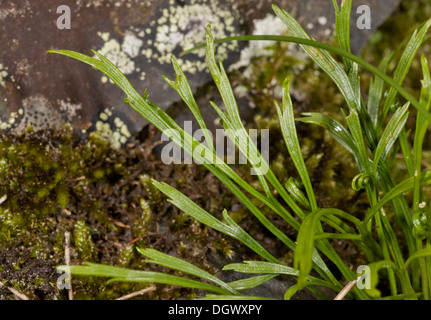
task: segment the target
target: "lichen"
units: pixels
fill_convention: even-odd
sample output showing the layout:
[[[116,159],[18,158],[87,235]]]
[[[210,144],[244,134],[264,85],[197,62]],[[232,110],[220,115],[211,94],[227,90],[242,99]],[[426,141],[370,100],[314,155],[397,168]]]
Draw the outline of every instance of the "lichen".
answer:
[[[1,122],[0,129],[11,131],[20,132],[24,131],[30,126],[36,130],[51,127],[55,127],[59,128],[67,124],[67,119],[72,120],[76,115],[75,110],[80,109],[79,105],[73,105],[66,101],[60,101],[61,110],[58,110],[53,107],[53,103],[48,100],[44,95],[33,95],[23,99],[21,108],[16,112],[10,112],[8,121]],[[62,116],[61,112],[65,113],[65,117]]]
[[[159,63],[170,63],[170,56],[171,54],[180,52],[198,45],[205,41],[205,27],[211,23],[213,34],[215,38],[222,38],[235,35],[235,20],[232,14],[231,10],[220,8],[217,1],[210,0],[208,1],[195,1],[193,3],[182,6],[175,5],[175,1],[171,1],[169,7],[162,10],[162,16],[158,19],[155,34],[154,46],[157,51],[155,57]],[[179,57],[178,62],[185,72],[195,73],[198,71],[203,71],[206,67],[202,59],[189,60]],[[222,60],[226,58],[228,51],[233,51],[237,49],[237,42],[220,44],[216,52],[218,59]],[[204,50],[200,50],[193,54],[200,58],[204,58]],[[142,54],[147,54],[144,50]]]
[[[131,135],[127,126],[119,117],[114,117],[112,112],[110,109],[106,109],[100,113],[99,118],[100,120],[96,121],[95,126],[95,130],[90,134],[93,136],[105,140],[109,143],[111,147],[116,148],[120,147],[127,142]]]
[[[8,74],[7,68],[5,68],[4,69],[3,64],[0,63],[0,85],[4,87],[5,87],[5,83],[6,77],[7,77],[9,73]]]
[[[98,51],[108,59],[114,64],[125,74],[132,74],[135,69],[135,63],[133,59],[138,55],[141,45],[142,47],[143,42],[131,32],[127,32],[123,39],[122,45],[115,39],[111,37],[109,33],[99,33],[100,38],[104,41],[102,47]]]
[[[108,32],[97,32],[103,44],[97,50],[115,64],[125,74],[139,73],[140,80],[145,80],[145,73],[137,67],[139,58],[144,56],[149,64],[155,61],[160,64],[170,63],[171,54],[178,56],[180,52],[200,44],[205,41],[205,27],[211,23],[214,36],[218,38],[222,38],[234,35],[237,28],[234,16],[229,8],[222,9],[216,0],[197,0],[181,6],[170,0],[168,7],[160,9],[158,18],[147,25],[135,26],[126,30],[122,39],[118,39]],[[185,72],[193,73],[207,71],[203,59],[205,50],[198,50],[187,57],[178,57],[178,62]],[[222,60],[228,57],[228,52],[236,51],[238,47],[236,42],[220,44],[217,48],[217,57]],[[105,77],[101,77],[101,82],[105,83],[109,80]]]
[[[270,49],[275,43],[275,41],[252,41],[248,46],[242,50],[239,61],[229,67],[229,70],[233,70],[238,69],[242,67],[250,66],[252,59],[263,56],[270,56],[273,54],[273,50]],[[276,16],[271,14],[267,14],[265,18],[259,19],[254,20],[253,35],[283,35],[286,31],[286,27],[284,23]],[[249,70],[244,72],[250,72]]]

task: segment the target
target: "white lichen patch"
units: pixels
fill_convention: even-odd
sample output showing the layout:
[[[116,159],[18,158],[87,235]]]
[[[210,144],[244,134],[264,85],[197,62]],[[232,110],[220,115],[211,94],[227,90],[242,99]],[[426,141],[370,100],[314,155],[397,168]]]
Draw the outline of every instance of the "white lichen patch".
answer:
[[[229,70],[235,70],[245,66],[246,68],[243,72],[244,77],[251,77],[251,60],[258,57],[270,57],[273,53],[273,49],[270,48],[275,44],[275,41],[251,41],[248,47],[243,49],[241,53],[240,59],[229,67]],[[282,35],[286,33],[287,29],[285,24],[277,17],[271,14],[267,14],[265,18],[261,19],[257,19],[253,21],[254,26],[253,35],[266,35],[270,34],[275,35]],[[289,43],[289,47],[286,54],[295,58],[295,60],[306,61],[307,57],[303,51],[297,49],[294,44]],[[299,63],[294,67],[303,69],[304,63]]]
[[[318,18],[318,23],[323,26],[324,25],[326,25],[328,20],[327,19],[325,16],[322,16]]]
[[[78,10],[85,8],[92,8],[90,7],[97,8],[105,6],[103,7],[108,7],[108,8],[112,6],[115,7],[125,7],[130,9],[134,3],[136,3],[140,1],[138,0],[117,0],[119,1],[113,0],[76,0],[75,4]],[[150,1],[146,1],[148,2],[147,6],[152,2]]]
[[[226,37],[235,35],[235,20],[231,10],[221,9],[217,0],[196,0],[187,5],[181,6],[177,6],[174,1],[169,7],[162,10],[162,16],[157,20],[157,24],[155,32],[154,47],[157,50],[156,54],[147,52],[150,48],[144,49],[142,53],[148,57],[150,55],[161,64],[170,63],[170,56],[203,43],[205,42],[205,29],[209,23],[211,26],[213,35],[215,39],[220,39]],[[177,58],[177,60],[185,72],[193,73],[207,69],[204,60],[205,52],[203,49],[191,53],[190,56],[198,57],[199,59],[190,60],[186,58]],[[218,45],[216,54],[218,59],[223,60],[228,56],[228,50],[232,51],[238,49],[237,42],[231,42]],[[150,30],[146,31],[147,35]]]
[[[122,48],[123,52],[129,55],[130,56],[128,57],[135,58],[139,55],[141,46],[143,45],[143,41],[133,34],[129,32],[127,32],[125,36],[123,41]]]
[[[128,139],[131,135],[127,126],[119,117],[115,117],[113,121],[111,121],[113,115],[111,110],[105,109],[99,116],[100,120],[95,123],[95,133],[98,137],[106,140],[114,148],[120,148],[122,144],[126,143]]]
[[[109,33],[100,33],[98,34],[104,42],[102,49],[97,50],[114,64],[125,74],[130,74],[134,72],[135,67],[135,63],[132,59],[138,55],[138,54],[143,42],[133,34],[126,34],[123,40],[123,43],[121,44],[115,39],[111,39]]]
[[[108,116],[106,113],[102,112],[100,115],[100,119],[104,121],[107,121],[109,117]]]
[[[81,110],[82,108],[82,104],[73,104],[69,102],[71,101],[58,100],[57,103],[59,104],[61,112],[62,111],[63,111],[68,121],[72,121],[75,116],[76,118],[77,114],[77,110]]]
[[[12,129],[17,132],[21,132],[29,126],[33,127],[36,130],[50,126],[59,128],[64,125],[65,122],[58,109],[51,104],[48,99],[41,95],[34,95],[36,96],[31,96],[23,100],[22,104],[22,108],[17,111],[19,112],[12,112],[9,116],[15,119],[13,122],[7,129]],[[0,127],[4,127],[3,122]]]
[[[8,75],[8,73],[7,68],[4,68],[2,63],[1,65],[0,63],[0,85],[4,87],[5,87],[5,80]]]
[[[145,74],[136,68],[138,58],[145,57],[148,63],[155,61],[161,64],[170,63],[171,54],[176,56],[178,62],[185,72],[191,73],[206,70],[205,58],[205,50],[201,49],[191,53],[185,57],[179,57],[180,52],[205,42],[205,29],[210,23],[214,38],[219,39],[235,35],[236,28],[235,19],[232,13],[233,9],[229,7],[222,9],[218,0],[193,0],[181,6],[174,1],[169,1],[169,7],[160,9],[160,14],[147,25],[142,27],[133,27],[125,31],[124,39],[116,40],[109,32],[97,32],[103,43],[101,48],[97,50],[112,62],[125,74],[137,73],[141,80],[145,79]],[[216,59],[222,60],[228,57],[229,51],[234,51],[238,49],[238,42],[227,42],[216,46]],[[102,76],[101,83],[107,83],[108,79]]]
[[[10,112],[7,118],[3,120],[0,116],[0,130],[10,130],[14,128],[18,125],[19,122],[19,118],[23,115],[23,109],[21,108],[16,112]]]
[[[2,21],[7,18],[11,18],[14,19],[19,16],[23,17],[21,16],[29,15],[33,14],[33,11],[29,2],[21,3],[18,5],[14,4],[14,2],[10,1],[10,5],[8,9],[7,6],[7,1],[0,10],[0,21]]]

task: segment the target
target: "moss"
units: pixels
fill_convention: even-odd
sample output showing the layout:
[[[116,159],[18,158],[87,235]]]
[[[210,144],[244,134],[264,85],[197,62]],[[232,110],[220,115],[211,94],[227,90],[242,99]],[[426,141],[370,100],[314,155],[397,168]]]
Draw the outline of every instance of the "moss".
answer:
[[[96,249],[92,237],[91,233],[89,229],[83,220],[78,220],[75,225],[74,228],[75,244],[75,248],[78,252],[82,261],[95,261]]]
[[[212,246],[213,248],[221,251],[226,257],[231,258],[233,257],[234,253],[233,248],[231,244],[228,240],[224,238],[220,238],[212,242]]]
[[[152,184],[151,179],[152,179],[150,175],[148,174],[144,174],[139,176],[139,179],[142,185],[148,196],[148,199],[152,202],[160,204],[160,203],[162,199],[160,191]]]
[[[135,249],[134,245],[129,245],[122,249],[118,259],[118,266],[123,267],[128,267],[134,255]]]
[[[69,195],[67,189],[64,185],[59,185],[57,188],[56,193],[57,191],[57,202],[61,209],[65,209],[67,206],[69,199]]]
[[[147,228],[152,218],[153,213],[149,202],[144,199],[142,199],[140,200],[140,204],[142,211],[142,217],[141,222],[142,226],[144,229]]]

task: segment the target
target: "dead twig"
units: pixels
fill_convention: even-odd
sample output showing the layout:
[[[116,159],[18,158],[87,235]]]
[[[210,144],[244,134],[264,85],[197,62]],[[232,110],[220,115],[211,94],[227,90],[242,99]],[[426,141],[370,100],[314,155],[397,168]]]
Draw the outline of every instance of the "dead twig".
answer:
[[[121,227],[122,228],[130,229],[131,228],[130,226],[125,224],[121,222],[110,218],[109,221],[116,225],[117,226]]]
[[[3,195],[0,199],[0,204],[1,204],[7,200],[7,195]]]
[[[67,266],[71,265],[70,264],[70,232],[65,232],[65,261]],[[73,300],[73,293],[71,281],[69,281],[68,295],[69,299],[69,300]],[[69,280],[71,280],[70,278]]]
[[[344,298],[349,292],[356,284],[359,281],[357,280],[352,280],[354,281],[350,281],[340,292],[334,299],[335,300],[343,300]]]
[[[126,300],[148,292],[154,291],[157,288],[153,285],[151,286],[146,288],[139,291],[134,292],[116,299],[117,300]]]
[[[123,247],[126,247],[137,242],[138,241],[144,238],[146,235],[141,235],[143,236],[139,236],[139,237],[132,240]]]
[[[5,286],[1,281],[0,283],[0,287],[4,287],[8,289],[11,293],[13,293],[16,298],[22,300],[30,300],[27,296],[19,292],[13,288]]]

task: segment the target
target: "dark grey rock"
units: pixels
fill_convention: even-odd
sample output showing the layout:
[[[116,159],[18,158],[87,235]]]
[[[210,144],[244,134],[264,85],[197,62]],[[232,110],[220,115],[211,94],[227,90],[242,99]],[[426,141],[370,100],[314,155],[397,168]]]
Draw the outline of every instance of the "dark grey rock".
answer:
[[[205,25],[212,23],[215,38],[238,34],[250,34],[254,32],[254,19],[263,19],[272,13],[271,1],[229,0],[145,0],[89,0],[47,0],[41,1],[18,0],[0,2],[0,130],[21,130],[30,124],[37,129],[49,126],[62,126],[69,121],[79,133],[85,134],[95,130],[102,132],[115,145],[119,146],[133,133],[142,129],[147,122],[129,107],[123,104],[124,94],[97,71],[84,64],[69,58],[45,53],[49,49],[68,49],[92,55],[90,49],[101,51],[124,71],[135,88],[142,92],[149,87],[150,99],[165,110],[179,100],[178,96],[162,79],[162,74],[173,79],[173,71],[169,59],[170,54],[178,56],[181,51],[203,41]],[[315,0],[278,0],[273,2],[292,13],[312,36],[319,40],[326,41],[332,33],[334,18],[332,2]],[[358,52],[369,36],[392,11],[401,0],[377,1],[355,1],[355,7],[361,2],[372,7],[372,30],[358,30],[352,26],[353,49]],[[204,59],[201,52],[178,58],[186,70],[193,92],[211,80],[204,64]],[[245,43],[218,45],[218,56],[222,58],[226,67],[238,61]],[[61,5],[68,5],[71,10],[71,29],[58,29],[56,23],[59,15],[56,8]],[[352,14],[354,24],[356,8]]]

